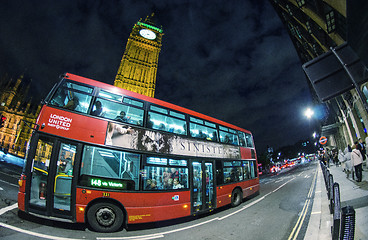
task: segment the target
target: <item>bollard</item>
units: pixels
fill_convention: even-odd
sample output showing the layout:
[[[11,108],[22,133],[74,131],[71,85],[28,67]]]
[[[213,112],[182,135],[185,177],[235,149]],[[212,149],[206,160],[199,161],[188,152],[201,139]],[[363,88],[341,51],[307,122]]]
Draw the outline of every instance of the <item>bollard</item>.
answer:
[[[325,185],[327,193],[328,194],[329,194],[328,192],[329,186],[328,188],[329,184],[329,179],[328,181],[330,173],[329,170],[326,170],[326,173],[324,181],[325,179]]]
[[[343,208],[342,209],[341,214],[340,233],[340,240],[352,240],[354,239],[355,229],[355,211],[353,207],[351,206],[347,206]]]
[[[333,199],[332,203],[333,207],[333,218],[332,235],[332,239],[334,240],[338,240],[339,237],[340,225],[341,212],[340,195],[339,185],[338,183],[334,183],[333,186]]]
[[[329,174],[327,184],[327,189],[328,199],[331,200],[333,196],[333,190],[332,192],[333,184],[333,175],[331,174]]]
[[[329,176],[329,185],[328,194],[330,202],[330,214],[334,213],[333,212],[334,203],[333,202],[333,193],[334,195],[333,190],[334,192],[333,185],[334,185],[333,176],[331,173]]]

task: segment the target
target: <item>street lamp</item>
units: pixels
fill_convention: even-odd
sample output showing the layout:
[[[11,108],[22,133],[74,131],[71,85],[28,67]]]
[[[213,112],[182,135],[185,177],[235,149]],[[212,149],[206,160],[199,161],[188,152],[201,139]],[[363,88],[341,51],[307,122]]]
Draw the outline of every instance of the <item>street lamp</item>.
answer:
[[[308,119],[312,119],[310,118],[314,115],[314,111],[310,108],[307,108],[305,112],[304,113],[304,114]]]

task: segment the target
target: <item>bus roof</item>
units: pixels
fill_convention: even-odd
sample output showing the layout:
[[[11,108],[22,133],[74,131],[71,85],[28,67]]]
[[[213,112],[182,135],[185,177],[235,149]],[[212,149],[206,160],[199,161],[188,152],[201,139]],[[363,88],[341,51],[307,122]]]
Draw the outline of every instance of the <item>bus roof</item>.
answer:
[[[244,132],[251,133],[250,131],[217,119],[188,109],[177,105],[173,104],[154,98],[143,95],[118,87],[105,83],[84,77],[69,73],[65,73],[63,77],[67,79],[75,80],[76,81],[90,85],[91,85],[105,89],[117,94],[119,93],[125,95],[146,101],[159,105],[175,110],[189,114],[196,117],[204,119],[210,121]]]

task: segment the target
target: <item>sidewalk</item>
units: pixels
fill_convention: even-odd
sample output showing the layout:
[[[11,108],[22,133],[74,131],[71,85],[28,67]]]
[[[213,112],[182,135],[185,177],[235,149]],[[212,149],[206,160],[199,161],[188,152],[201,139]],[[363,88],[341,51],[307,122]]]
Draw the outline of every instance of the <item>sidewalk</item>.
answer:
[[[341,208],[349,205],[353,207],[355,211],[355,240],[361,240],[368,239],[368,171],[365,165],[363,168],[363,180],[359,183],[353,180],[351,174],[348,179],[347,176],[342,170],[342,166],[336,166],[331,164],[329,170],[333,177],[333,181],[339,183]],[[311,216],[310,219],[305,237],[306,240],[313,239],[332,239],[331,231],[331,227],[333,223],[333,216],[329,211],[329,202],[322,171],[320,166],[318,163],[318,171],[316,187]]]

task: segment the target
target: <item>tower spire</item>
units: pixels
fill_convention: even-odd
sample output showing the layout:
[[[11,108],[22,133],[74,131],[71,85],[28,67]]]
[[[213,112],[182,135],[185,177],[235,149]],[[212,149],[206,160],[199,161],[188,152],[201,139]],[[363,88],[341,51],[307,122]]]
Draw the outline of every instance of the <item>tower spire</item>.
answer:
[[[151,15],[146,17],[144,21],[141,19],[134,25],[126,46],[117,74],[115,78],[114,85],[134,92],[152,97],[154,97],[159,54],[161,50],[163,33],[162,26],[158,28],[156,18],[154,12]]]

